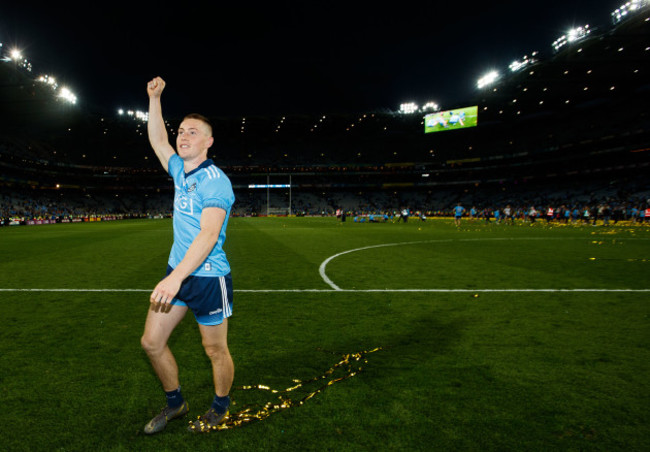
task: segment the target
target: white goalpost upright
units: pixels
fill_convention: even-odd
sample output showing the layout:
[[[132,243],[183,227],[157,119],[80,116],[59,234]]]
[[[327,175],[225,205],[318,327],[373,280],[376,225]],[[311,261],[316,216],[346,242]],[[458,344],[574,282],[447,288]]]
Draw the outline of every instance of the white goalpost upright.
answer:
[[[285,214],[290,215],[292,206],[292,191],[291,174],[288,174],[289,182],[288,184],[270,184],[270,178],[271,174],[267,174],[267,184],[249,184],[248,188],[265,188],[267,196],[266,205],[266,212],[267,216],[274,214]],[[276,208],[271,208],[270,194],[270,190],[273,188],[289,188],[289,198],[288,207],[286,210],[284,207]],[[280,176],[286,176],[286,174],[273,174]]]

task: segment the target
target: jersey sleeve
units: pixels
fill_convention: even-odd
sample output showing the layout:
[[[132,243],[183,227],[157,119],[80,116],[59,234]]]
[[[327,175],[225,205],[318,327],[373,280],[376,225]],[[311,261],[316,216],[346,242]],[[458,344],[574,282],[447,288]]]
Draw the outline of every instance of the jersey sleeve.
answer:
[[[221,172],[219,177],[211,180],[202,195],[202,200],[203,208],[215,207],[220,208],[228,212],[229,212],[235,200],[235,198],[231,183],[227,177]]]
[[[172,177],[174,181],[178,180],[178,176],[184,171],[184,167],[182,159],[176,154],[173,154],[168,161],[168,174]]]

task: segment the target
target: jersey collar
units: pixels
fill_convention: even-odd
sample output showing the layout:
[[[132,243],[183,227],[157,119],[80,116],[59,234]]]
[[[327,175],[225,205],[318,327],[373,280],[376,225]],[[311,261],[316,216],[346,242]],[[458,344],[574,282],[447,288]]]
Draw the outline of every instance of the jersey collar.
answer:
[[[206,168],[214,164],[212,160],[211,159],[207,159],[199,165],[199,166],[188,173],[184,173],[186,178],[197,172],[201,169]]]

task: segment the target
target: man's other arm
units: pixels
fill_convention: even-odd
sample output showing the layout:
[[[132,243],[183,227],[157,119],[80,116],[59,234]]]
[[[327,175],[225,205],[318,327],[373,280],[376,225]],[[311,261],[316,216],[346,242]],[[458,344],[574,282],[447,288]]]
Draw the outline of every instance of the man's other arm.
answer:
[[[158,303],[170,303],[179,291],[182,281],[184,280],[205,261],[217,242],[226,217],[227,212],[223,209],[215,207],[212,207],[203,209],[200,220],[200,231],[191,244],[182,260],[173,271],[156,286],[150,297],[151,302]]]

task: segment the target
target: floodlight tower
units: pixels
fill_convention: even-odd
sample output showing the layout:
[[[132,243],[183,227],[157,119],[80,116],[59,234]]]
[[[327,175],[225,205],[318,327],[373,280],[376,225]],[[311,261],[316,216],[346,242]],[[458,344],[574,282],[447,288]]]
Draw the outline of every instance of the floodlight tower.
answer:
[[[418,111],[419,108],[417,104],[413,102],[405,102],[407,103],[402,103],[400,106],[400,113],[407,114],[412,114]]]
[[[13,49],[10,54],[10,58],[16,62],[22,59],[22,55],[21,51],[17,49]]]
[[[481,89],[494,83],[500,78],[500,74],[496,70],[492,70],[484,75],[480,78],[478,79],[477,84],[478,89]]]
[[[581,40],[588,36],[591,32],[590,26],[588,24],[583,26],[574,28],[568,31],[567,34],[561,36],[552,43],[552,47],[556,53],[560,51],[563,47],[574,42]]]
[[[69,103],[73,104],[73,105],[77,103],[77,98],[75,94],[71,92],[68,88],[64,87],[62,87],[59,92],[59,93],[58,97]]]
[[[14,63],[14,72],[13,77],[17,78],[14,80],[18,80],[18,75],[19,61],[23,58],[22,56],[22,52],[15,48],[10,51],[9,56],[9,60],[13,61]]]
[[[422,108],[422,110],[423,112],[428,111],[438,111],[440,108],[438,104],[436,102],[430,101],[431,102],[427,102]]]
[[[615,25],[624,20],[630,15],[636,14],[642,9],[650,5],[650,0],[630,0],[621,6],[611,13],[612,22]]]

